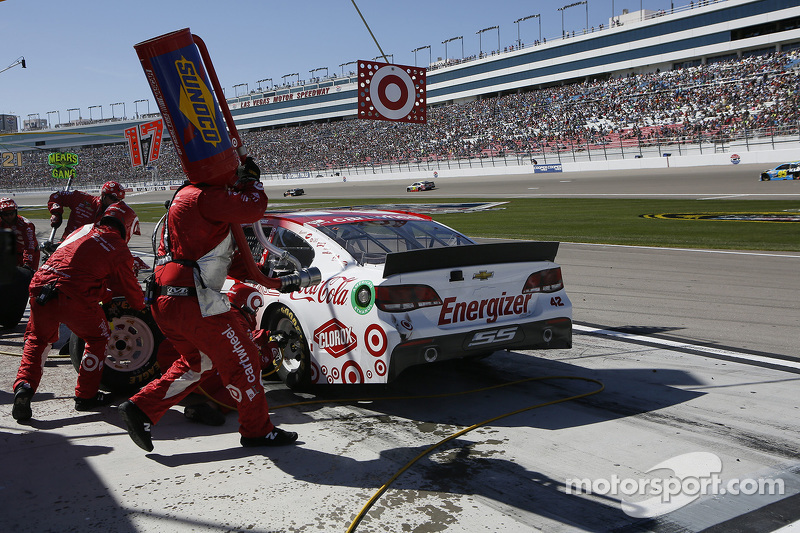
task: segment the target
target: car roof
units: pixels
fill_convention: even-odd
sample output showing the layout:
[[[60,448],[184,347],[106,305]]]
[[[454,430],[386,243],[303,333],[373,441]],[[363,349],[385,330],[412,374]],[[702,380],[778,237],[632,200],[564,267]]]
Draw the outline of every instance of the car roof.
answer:
[[[299,224],[313,226],[323,226],[347,223],[370,221],[401,220],[414,221],[427,221],[432,220],[430,216],[402,211],[378,210],[310,210],[306,211],[266,212],[264,219],[279,219],[291,221]]]

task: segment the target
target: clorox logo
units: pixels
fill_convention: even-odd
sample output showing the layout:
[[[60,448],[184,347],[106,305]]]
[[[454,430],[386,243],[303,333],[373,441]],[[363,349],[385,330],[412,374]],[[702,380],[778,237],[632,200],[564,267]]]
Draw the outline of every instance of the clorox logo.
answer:
[[[216,110],[213,98],[210,91],[200,76],[194,63],[183,57],[175,63],[181,82],[181,89],[179,109],[199,131],[204,142],[211,144],[215,147],[222,139],[216,123]]]
[[[333,357],[339,357],[352,350],[357,346],[357,338],[353,332],[353,328],[345,325],[336,319],[331,319],[314,331],[313,338],[319,348],[326,350]]]

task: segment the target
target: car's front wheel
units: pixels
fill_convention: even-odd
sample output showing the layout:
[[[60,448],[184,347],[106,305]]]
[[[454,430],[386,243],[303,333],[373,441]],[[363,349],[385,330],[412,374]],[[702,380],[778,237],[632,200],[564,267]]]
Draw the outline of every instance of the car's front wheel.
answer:
[[[761,181],[770,181],[770,175],[765,173],[761,175]]]
[[[122,315],[110,320],[111,335],[108,342],[101,383],[110,391],[124,394],[137,390],[159,375],[157,356],[158,348],[164,337],[157,326],[148,309],[141,311],[137,311],[130,307],[123,298],[116,298],[109,304],[104,305],[107,314]],[[70,359],[76,371],[79,369],[85,346],[84,340],[72,333],[69,343]]]
[[[277,373],[280,378],[289,388],[297,390],[308,387],[311,383],[311,367],[310,352],[307,340],[299,321],[293,311],[286,306],[280,305],[270,312],[266,322],[266,327],[272,332],[281,331],[288,334],[295,332],[297,336],[282,349],[282,358]]]

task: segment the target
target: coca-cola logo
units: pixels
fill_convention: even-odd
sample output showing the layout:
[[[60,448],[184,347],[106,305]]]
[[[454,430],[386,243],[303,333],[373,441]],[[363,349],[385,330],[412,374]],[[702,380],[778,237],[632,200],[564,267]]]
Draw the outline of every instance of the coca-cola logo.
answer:
[[[337,319],[331,319],[314,331],[313,336],[313,340],[317,344],[318,348],[323,349],[335,358],[339,357],[352,350],[357,346],[357,338],[353,332],[353,328],[345,325]]]
[[[306,301],[339,306],[348,304],[350,291],[348,285],[356,280],[356,277],[335,276],[318,285],[306,287],[290,294],[291,300],[306,300]]]

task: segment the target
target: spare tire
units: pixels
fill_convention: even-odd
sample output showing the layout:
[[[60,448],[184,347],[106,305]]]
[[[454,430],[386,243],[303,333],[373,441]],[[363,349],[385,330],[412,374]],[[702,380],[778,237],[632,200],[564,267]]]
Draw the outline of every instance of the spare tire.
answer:
[[[4,295],[0,302],[0,325],[7,328],[12,328],[18,325],[23,316],[29,300],[29,285],[34,273],[29,269],[21,267],[16,267],[16,271],[13,274],[13,278],[10,283],[0,285],[0,294]]]
[[[112,392],[127,394],[137,390],[155,378],[161,376],[157,359],[158,347],[164,339],[148,308],[142,311],[135,310],[121,297],[103,306],[107,316],[115,316],[110,322],[111,335],[108,342],[101,383],[103,387]],[[85,341],[72,333],[69,343],[70,358],[74,368],[78,371],[85,347]]]

